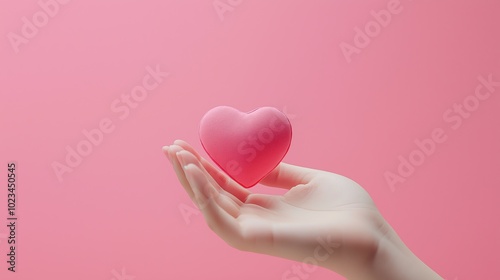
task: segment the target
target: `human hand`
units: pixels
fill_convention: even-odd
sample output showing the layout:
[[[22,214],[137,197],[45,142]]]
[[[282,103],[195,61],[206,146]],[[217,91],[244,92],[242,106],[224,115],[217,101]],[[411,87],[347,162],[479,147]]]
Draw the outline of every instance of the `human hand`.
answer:
[[[272,195],[252,193],[237,183],[202,157],[186,142],[178,140],[172,145],[163,149],[173,166],[179,180],[191,198],[202,212],[209,227],[229,245],[240,250],[271,255],[302,262],[313,257],[317,264],[352,279],[442,279],[419,260],[404,245],[394,231],[381,215],[369,195],[360,185],[348,178],[328,172],[281,163],[259,183],[267,186],[288,189],[284,195]]]

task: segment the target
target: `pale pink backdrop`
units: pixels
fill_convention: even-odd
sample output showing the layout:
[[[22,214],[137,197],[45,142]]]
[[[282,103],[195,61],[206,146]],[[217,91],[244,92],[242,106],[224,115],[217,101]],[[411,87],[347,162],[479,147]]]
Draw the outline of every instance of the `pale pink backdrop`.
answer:
[[[247,1],[243,0],[171,1],[62,1],[45,23],[42,8],[36,1],[0,1],[0,198],[0,279],[100,279],[104,280],[207,279],[281,279],[295,262],[233,250],[211,232],[182,189],[160,148],[181,137],[200,149],[197,131],[200,117],[213,106],[230,105],[246,112],[259,106],[274,106],[288,113],[295,133],[286,162],[324,169],[351,177],[369,190],[380,209],[410,248],[446,279],[499,279],[500,243],[500,176],[500,86],[454,131],[442,115],[476,91],[479,75],[500,81],[499,1],[495,0],[462,0],[418,1],[402,0],[386,27],[371,30],[370,42],[348,57],[342,53],[342,42],[355,46],[356,29],[372,24],[373,12],[398,4],[393,0],[361,1]],[[6,177],[8,161],[18,162],[17,273],[7,272]],[[390,187],[383,174],[397,171],[400,155],[406,158],[417,148],[415,140],[430,137],[434,128],[442,128],[447,137],[405,181]],[[82,131],[94,130],[106,117],[114,128],[71,170],[58,178],[52,164],[65,164],[66,146],[74,149],[86,139]],[[128,114],[116,112],[122,95],[128,95],[148,74],[147,67],[170,73]],[[13,33],[22,36],[23,16],[32,22],[35,14],[41,27],[22,43],[12,44]],[[308,274],[309,279],[344,279],[329,271],[320,268]],[[256,192],[277,192],[257,185]],[[219,15],[214,5],[228,10]]]

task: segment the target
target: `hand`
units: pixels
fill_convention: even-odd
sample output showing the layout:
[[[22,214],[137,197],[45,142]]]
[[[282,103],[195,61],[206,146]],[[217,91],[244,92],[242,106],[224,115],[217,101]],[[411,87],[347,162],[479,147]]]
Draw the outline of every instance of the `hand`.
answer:
[[[298,261],[314,260],[317,264],[352,279],[442,279],[434,273],[420,274],[420,278],[403,278],[404,272],[388,274],[388,268],[392,263],[404,265],[413,264],[417,267],[423,264],[406,248],[393,230],[380,214],[368,193],[355,182],[343,176],[324,171],[306,168],[282,163],[263,179],[260,183],[267,186],[288,189],[283,196],[251,193],[198,154],[190,145],[177,139],[172,146],[163,148],[185,190],[202,212],[209,227],[219,236],[231,246],[240,250],[271,255]],[[421,278],[425,275],[434,277]]]

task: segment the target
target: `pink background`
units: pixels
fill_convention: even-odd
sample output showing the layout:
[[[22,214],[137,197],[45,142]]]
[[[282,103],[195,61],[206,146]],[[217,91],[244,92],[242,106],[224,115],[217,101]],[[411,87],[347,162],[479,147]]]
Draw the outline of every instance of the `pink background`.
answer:
[[[200,149],[197,131],[200,117],[213,106],[228,105],[246,111],[262,106],[273,106],[288,112],[295,132],[286,162],[328,170],[353,178],[369,191],[384,215],[412,250],[446,279],[497,279],[500,272],[499,170],[500,164],[500,87],[454,131],[442,114],[474,93],[480,75],[500,80],[499,4],[497,0],[401,1],[402,11],[348,63],[340,48],[341,41],[353,44],[356,26],[362,28],[373,18],[369,11],[384,9],[389,1],[228,1],[235,6],[220,19],[211,0],[203,1],[69,1],[16,53],[8,37],[9,31],[20,35],[24,17],[30,18],[42,8],[34,0],[0,2],[0,179],[0,279],[132,279],[217,279],[280,279],[295,262],[233,250],[208,229],[201,215],[183,216],[180,209],[194,209],[161,151],[161,147],[181,137]],[[6,164],[13,159],[18,163],[18,273],[8,273],[6,261]],[[384,177],[385,171],[396,172],[400,155],[407,157],[416,147],[413,140],[429,137],[434,128],[442,127],[448,137],[407,180],[391,189]],[[115,126],[78,166],[58,179],[52,167],[53,162],[65,163],[66,145],[74,148],[85,139],[81,130],[96,129],[103,118],[109,118]],[[171,74],[123,119],[109,105],[142,83],[148,66]],[[309,275],[309,279],[343,279],[328,270],[318,269]],[[257,185],[255,192],[277,192]]]

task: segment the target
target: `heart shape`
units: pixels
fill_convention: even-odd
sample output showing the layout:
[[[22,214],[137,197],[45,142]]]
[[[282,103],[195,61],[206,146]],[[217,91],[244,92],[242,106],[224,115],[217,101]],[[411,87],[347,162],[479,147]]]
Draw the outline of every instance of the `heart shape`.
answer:
[[[231,107],[225,106],[220,106],[212,109],[203,116],[200,125],[199,134],[202,145],[212,160],[233,179],[244,187],[249,188],[255,185],[278,165],[287,153],[291,143],[292,131],[290,122],[285,114],[273,107],[262,107],[247,113],[241,112]]]

